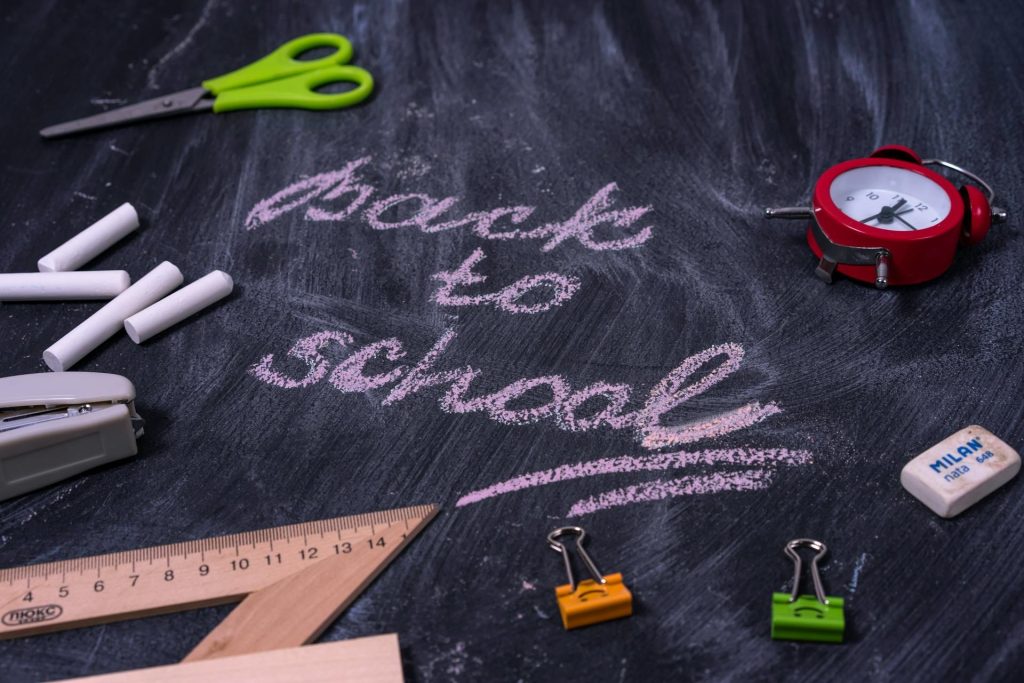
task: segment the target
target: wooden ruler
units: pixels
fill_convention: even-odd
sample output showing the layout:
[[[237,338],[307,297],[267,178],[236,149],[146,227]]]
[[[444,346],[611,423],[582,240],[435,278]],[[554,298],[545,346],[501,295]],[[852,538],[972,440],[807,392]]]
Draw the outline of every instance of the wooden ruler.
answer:
[[[342,568],[366,586],[406,543],[438,513],[435,505],[417,506],[303,523],[199,540],[0,570],[0,639],[10,638],[237,601],[245,596],[329,559],[324,567]]]
[[[400,683],[404,680],[397,634],[381,635],[236,656],[71,679],[76,683],[202,683],[212,681],[219,683]]]

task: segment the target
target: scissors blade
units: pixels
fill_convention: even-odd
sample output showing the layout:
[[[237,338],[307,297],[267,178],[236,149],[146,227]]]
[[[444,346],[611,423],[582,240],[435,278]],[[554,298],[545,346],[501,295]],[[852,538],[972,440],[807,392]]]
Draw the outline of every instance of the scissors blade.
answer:
[[[115,109],[91,116],[47,127],[39,131],[42,137],[51,139],[93,130],[111,127],[133,122],[173,116],[178,114],[210,110],[213,106],[213,99],[206,96],[210,94],[204,87],[197,87],[144,101],[139,103]]]

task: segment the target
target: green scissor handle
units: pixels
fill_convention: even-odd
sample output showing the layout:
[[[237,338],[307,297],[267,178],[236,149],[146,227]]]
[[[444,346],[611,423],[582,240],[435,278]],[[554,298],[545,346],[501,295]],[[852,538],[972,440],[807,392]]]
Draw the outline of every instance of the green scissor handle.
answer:
[[[314,110],[336,109],[351,106],[366,99],[373,91],[373,79],[370,73],[359,67],[347,65],[329,67],[253,86],[224,91],[215,99],[213,112],[224,112],[243,109],[268,108],[294,108]],[[316,88],[336,82],[354,82],[357,87],[346,92],[330,94],[315,92]]]
[[[341,35],[329,33],[316,33],[302,36],[287,42],[266,56],[242,68],[214,78],[203,81],[202,86],[214,95],[219,95],[227,91],[286,78],[327,67],[349,63],[352,57],[352,46],[348,39]],[[308,50],[325,47],[337,48],[335,52],[328,56],[312,60],[299,60],[294,57]]]

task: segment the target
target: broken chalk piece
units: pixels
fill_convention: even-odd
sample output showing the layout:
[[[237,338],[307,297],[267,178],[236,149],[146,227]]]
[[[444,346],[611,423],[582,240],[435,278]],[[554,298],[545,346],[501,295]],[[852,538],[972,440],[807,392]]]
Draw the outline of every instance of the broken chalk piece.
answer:
[[[139,227],[138,214],[131,204],[125,203],[76,235],[48,254],[38,260],[39,272],[73,271],[92,260]]]
[[[1015,476],[1022,466],[1019,454],[1004,442],[983,427],[971,425],[953,434],[908,462],[901,472],[901,483],[906,490],[941,517],[948,518],[954,517],[997,489]]]
[[[177,267],[166,260],[151,271],[43,352],[43,360],[50,369],[56,372],[66,371],[122,328],[125,320],[163,297],[178,287],[183,281],[183,276]]]
[[[138,344],[143,342],[229,295],[233,289],[233,279],[222,271],[216,270],[175,292],[126,319],[123,324],[130,338]]]
[[[129,287],[131,283],[129,274],[125,271],[73,271],[69,272],[13,273],[0,274],[0,301],[56,301],[79,300],[103,300],[112,299]]]

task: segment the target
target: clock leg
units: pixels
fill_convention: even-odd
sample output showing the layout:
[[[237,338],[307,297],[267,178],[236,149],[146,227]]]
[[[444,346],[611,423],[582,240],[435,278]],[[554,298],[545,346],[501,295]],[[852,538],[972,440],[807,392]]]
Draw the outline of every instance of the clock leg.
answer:
[[[888,275],[890,256],[888,251],[882,250],[876,258],[876,277],[875,284],[878,289],[885,289],[888,285]]]
[[[825,256],[823,256],[820,260],[815,270],[815,275],[820,279],[829,284],[833,283],[833,274],[838,263]]]

